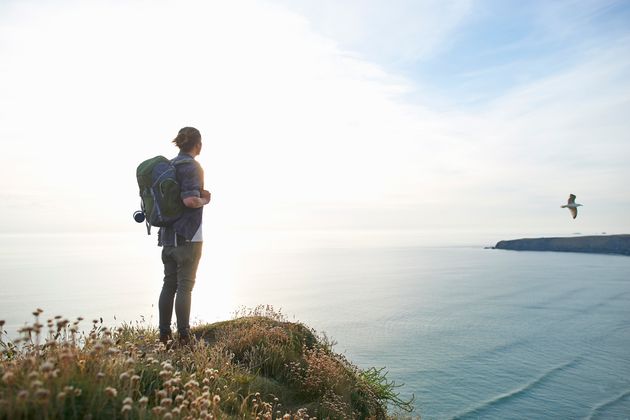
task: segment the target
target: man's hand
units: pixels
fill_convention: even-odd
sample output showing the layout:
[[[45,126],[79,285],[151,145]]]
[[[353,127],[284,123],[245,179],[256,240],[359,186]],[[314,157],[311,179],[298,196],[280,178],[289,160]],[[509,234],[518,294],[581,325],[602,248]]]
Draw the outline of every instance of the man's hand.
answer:
[[[206,190],[203,190],[200,192],[201,196],[199,197],[188,197],[182,200],[185,206],[191,208],[198,208],[202,207],[210,202],[210,196],[211,196],[210,192]]]

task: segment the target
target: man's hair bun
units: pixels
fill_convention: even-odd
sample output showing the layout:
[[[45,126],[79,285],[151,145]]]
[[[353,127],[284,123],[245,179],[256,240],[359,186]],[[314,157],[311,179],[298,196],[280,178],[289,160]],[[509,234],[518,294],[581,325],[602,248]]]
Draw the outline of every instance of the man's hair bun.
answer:
[[[172,142],[184,152],[188,152],[192,150],[195,146],[201,142],[201,136],[200,131],[193,127],[185,127],[180,129],[176,138]]]

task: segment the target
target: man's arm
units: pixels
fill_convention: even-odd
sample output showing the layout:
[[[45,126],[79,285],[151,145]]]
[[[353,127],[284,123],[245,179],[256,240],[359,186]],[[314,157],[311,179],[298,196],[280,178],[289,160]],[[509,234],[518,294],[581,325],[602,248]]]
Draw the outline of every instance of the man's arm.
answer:
[[[209,191],[203,190],[202,189],[200,197],[192,196],[184,198],[183,202],[186,207],[193,208],[198,208],[202,207],[210,202],[211,195]]]
[[[183,164],[178,167],[178,179],[180,183],[181,193],[181,197],[184,205],[189,208],[200,208],[209,203],[210,199],[210,193],[203,189],[203,171],[198,163],[194,161]]]

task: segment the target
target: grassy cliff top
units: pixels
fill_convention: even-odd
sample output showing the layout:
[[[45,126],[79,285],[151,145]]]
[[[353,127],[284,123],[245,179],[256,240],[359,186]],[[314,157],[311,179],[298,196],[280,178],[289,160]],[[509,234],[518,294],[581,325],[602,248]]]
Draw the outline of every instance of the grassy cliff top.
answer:
[[[300,323],[288,322],[270,307],[259,307],[229,321],[193,327],[195,339],[191,345],[173,345],[168,349],[159,343],[156,329],[138,323],[110,330],[95,319],[89,332],[79,332],[81,319],[71,322],[60,317],[47,320],[47,326],[40,324],[41,310],[34,311],[35,323],[20,330],[21,338],[13,341],[0,340],[0,418],[182,419],[205,418],[244,419],[389,418],[388,408],[407,413],[412,411],[412,401],[402,401],[396,392],[397,385],[387,379],[382,369],[361,369],[333,350],[329,339]]]
[[[585,236],[537,238],[528,238],[499,241],[494,248],[498,249],[536,251],[580,252],[587,253],[630,255],[630,235],[626,234],[620,234],[618,235],[607,235]]]

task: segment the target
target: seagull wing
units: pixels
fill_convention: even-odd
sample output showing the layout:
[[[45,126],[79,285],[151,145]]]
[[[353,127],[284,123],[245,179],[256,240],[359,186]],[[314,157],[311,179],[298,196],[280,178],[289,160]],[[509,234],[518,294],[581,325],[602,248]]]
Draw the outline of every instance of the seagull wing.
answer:
[[[577,216],[577,208],[569,208],[570,211],[573,218],[574,220]]]
[[[574,194],[570,194],[568,201],[568,204],[574,204],[575,202],[576,196]]]

